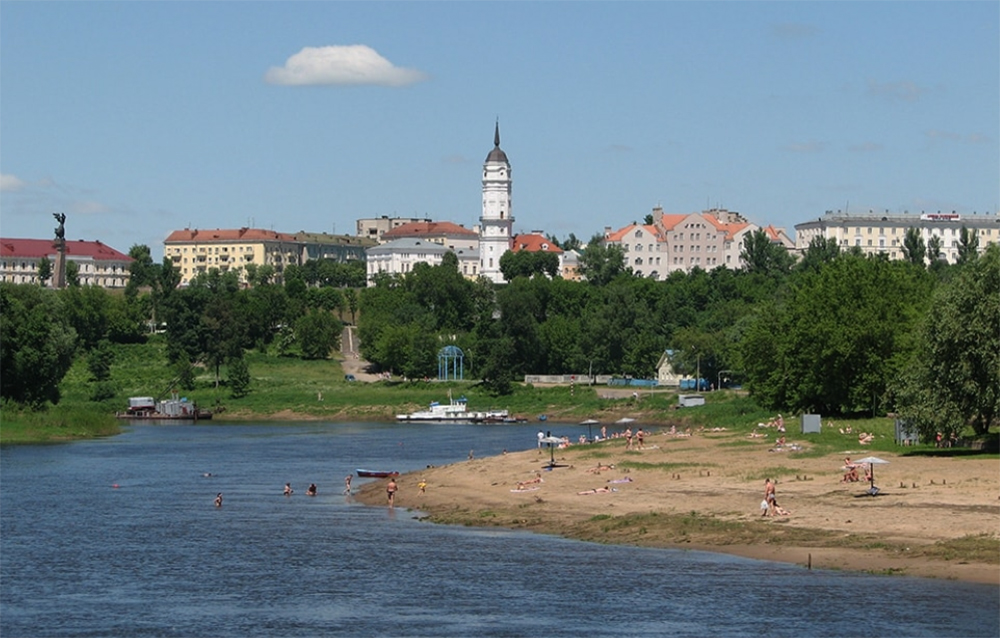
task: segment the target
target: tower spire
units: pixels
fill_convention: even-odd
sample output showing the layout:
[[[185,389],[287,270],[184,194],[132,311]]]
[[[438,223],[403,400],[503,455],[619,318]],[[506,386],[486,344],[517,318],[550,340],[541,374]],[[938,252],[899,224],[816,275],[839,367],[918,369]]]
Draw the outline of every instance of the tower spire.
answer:
[[[499,148],[500,144],[499,124],[498,117],[496,121],[494,141],[495,147]]]

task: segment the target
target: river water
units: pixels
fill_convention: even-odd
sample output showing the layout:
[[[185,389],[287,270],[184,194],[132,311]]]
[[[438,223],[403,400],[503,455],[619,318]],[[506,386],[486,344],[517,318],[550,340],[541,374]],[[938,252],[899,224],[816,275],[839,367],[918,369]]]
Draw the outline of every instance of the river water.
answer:
[[[6,447],[0,450],[0,635],[7,636],[671,636],[997,636],[1000,632],[1000,591],[996,586],[823,571],[699,552],[605,546],[517,532],[438,526],[418,521],[412,512],[359,505],[341,494],[344,476],[359,466],[405,471],[463,460],[472,448],[478,457],[534,447],[536,428],[522,425],[412,425],[339,423],[263,425],[135,425],[115,438],[55,445]],[[311,481],[320,487],[315,499],[302,495]],[[297,491],[290,499],[280,495],[286,481]],[[224,507],[213,507],[215,493],[224,492]]]

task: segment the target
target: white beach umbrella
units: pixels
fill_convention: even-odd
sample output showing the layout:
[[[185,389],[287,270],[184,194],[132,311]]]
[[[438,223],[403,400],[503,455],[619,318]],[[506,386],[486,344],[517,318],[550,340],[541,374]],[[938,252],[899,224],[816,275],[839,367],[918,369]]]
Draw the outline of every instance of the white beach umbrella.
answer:
[[[874,485],[874,472],[873,468],[875,464],[888,464],[888,461],[872,456],[870,456],[854,461],[855,464],[862,465],[869,464],[869,472],[870,484],[869,495],[874,496],[877,494],[878,490]]]
[[[549,469],[555,467],[554,454],[554,449],[553,445],[560,445],[564,440],[560,437],[550,435],[542,438],[539,440],[543,443],[547,443],[550,448],[550,460]]]
[[[626,424],[634,422],[636,419],[628,417],[624,417],[616,421],[616,424]]]
[[[588,441],[593,441],[592,432],[592,426],[599,424],[599,421],[594,419],[588,419],[581,422],[580,425],[584,425],[588,426]]]

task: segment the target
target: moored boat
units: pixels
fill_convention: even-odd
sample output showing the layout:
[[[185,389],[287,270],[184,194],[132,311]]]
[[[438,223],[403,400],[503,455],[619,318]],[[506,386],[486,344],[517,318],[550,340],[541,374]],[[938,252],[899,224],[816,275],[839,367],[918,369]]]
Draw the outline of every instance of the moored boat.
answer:
[[[442,404],[438,402],[432,402],[427,410],[422,410],[406,414],[398,414],[396,418],[400,421],[435,422],[453,422],[470,423],[476,420],[477,415],[467,411],[467,399],[463,396],[456,400],[451,398],[448,404]]]
[[[369,478],[383,478],[399,476],[399,471],[376,470],[358,469],[355,470],[358,477]]]
[[[185,398],[179,398],[177,393],[173,393],[171,399],[156,402],[152,397],[130,397],[129,406],[125,412],[116,412],[116,418],[134,420],[170,420],[187,421],[210,420],[213,414],[210,410],[201,409],[194,403],[189,401]]]

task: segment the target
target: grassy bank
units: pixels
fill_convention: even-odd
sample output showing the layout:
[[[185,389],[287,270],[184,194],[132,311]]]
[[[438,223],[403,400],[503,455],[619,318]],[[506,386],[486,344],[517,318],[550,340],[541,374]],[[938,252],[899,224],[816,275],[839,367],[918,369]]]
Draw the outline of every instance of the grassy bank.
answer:
[[[470,410],[504,409],[538,424],[540,414],[547,417],[545,428],[561,435],[579,436],[587,431],[576,424],[585,419],[596,419],[613,430],[615,421],[627,415],[641,424],[685,428],[725,428],[729,431],[749,432],[774,416],[757,407],[745,394],[728,391],[706,393],[706,405],[678,410],[676,391],[640,391],[635,398],[628,389],[612,389],[605,386],[547,387],[517,386],[511,396],[492,397],[473,382],[420,382],[384,381],[369,383],[346,381],[339,360],[311,361],[254,352],[246,354],[252,381],[249,395],[234,400],[225,384],[226,368],[221,369],[222,384],[216,385],[214,370],[199,367],[194,388],[180,394],[202,407],[217,410],[217,422],[259,420],[392,420],[396,414],[426,407],[431,401],[447,401],[449,395],[467,397]],[[174,381],[163,341],[154,340],[145,344],[115,346],[111,382],[116,395],[97,403],[91,400],[94,389],[84,358],[78,359],[61,384],[62,401],[46,411],[34,413],[3,406],[0,410],[0,443],[39,442],[108,435],[120,431],[113,413],[125,409],[129,396],[167,397]],[[850,425],[854,432],[865,431],[877,434],[871,450],[894,449],[892,420],[885,418],[839,422],[833,428],[824,426],[822,433],[808,436],[809,448],[804,454],[826,455],[844,443],[838,428]],[[797,419],[787,418],[789,441],[798,432]],[[748,441],[734,440],[726,445],[748,445]]]

